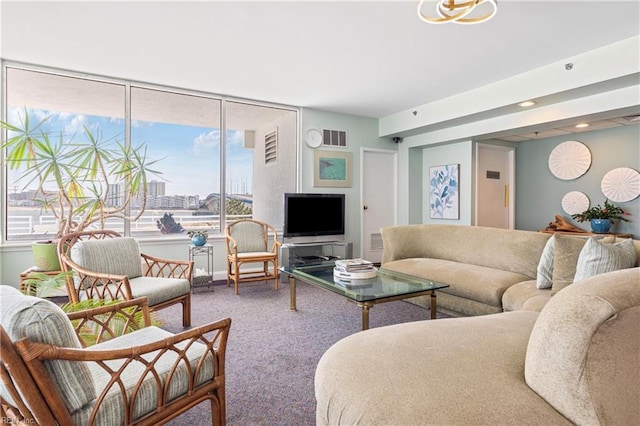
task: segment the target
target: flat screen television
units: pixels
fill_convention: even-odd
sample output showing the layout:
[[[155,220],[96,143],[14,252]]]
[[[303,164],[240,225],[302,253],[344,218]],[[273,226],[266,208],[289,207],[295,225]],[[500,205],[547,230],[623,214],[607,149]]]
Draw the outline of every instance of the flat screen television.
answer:
[[[284,193],[284,225],[283,236],[293,242],[340,241],[344,239],[345,229],[345,194],[294,193]]]

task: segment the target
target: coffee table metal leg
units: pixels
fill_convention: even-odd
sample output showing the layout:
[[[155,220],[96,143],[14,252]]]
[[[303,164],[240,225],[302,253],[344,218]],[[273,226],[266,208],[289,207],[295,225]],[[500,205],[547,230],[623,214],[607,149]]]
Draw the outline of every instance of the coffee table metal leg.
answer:
[[[369,329],[369,313],[370,307],[373,305],[367,304],[359,304],[362,308],[362,330],[366,330]]]
[[[437,309],[436,297],[436,293],[435,290],[432,290],[430,296],[430,318],[432,319],[436,319]]]
[[[290,310],[292,311],[296,311],[296,279],[292,276],[291,275],[289,279],[290,285]]]

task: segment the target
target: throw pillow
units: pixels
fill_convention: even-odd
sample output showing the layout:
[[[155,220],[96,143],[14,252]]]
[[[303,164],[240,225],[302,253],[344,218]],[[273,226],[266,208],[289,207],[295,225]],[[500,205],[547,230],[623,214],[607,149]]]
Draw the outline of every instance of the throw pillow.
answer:
[[[588,240],[584,237],[558,234],[555,234],[554,253],[553,281],[551,294],[553,295],[565,287],[573,282],[576,271],[577,263],[580,253],[587,241]],[[599,241],[606,244],[612,243],[616,240],[612,237],[605,237]]]
[[[603,244],[594,238],[589,238],[580,253],[577,263],[574,283],[583,279],[615,270],[630,268],[634,266],[636,261],[636,252],[632,239],[627,239],[615,244]]]
[[[552,287],[553,281],[554,249],[555,233],[548,240],[544,248],[537,268],[536,283],[536,287],[539,289],[547,289]]]

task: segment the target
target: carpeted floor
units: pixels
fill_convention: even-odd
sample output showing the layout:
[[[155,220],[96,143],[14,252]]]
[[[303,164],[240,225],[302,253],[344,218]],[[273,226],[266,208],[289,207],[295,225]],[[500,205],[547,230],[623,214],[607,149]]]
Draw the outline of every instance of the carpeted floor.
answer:
[[[197,326],[225,317],[230,317],[232,321],[227,350],[226,367],[226,392],[227,424],[231,426],[264,425],[315,425],[314,375],[316,366],[323,353],[334,343],[344,337],[361,331],[361,310],[357,305],[333,293],[302,283],[297,285],[297,313],[289,310],[289,284],[281,284],[279,290],[274,290],[273,285],[259,282],[243,284],[237,297],[227,285],[216,285],[213,292],[203,288],[192,295],[192,325]],[[404,322],[429,319],[429,310],[403,301],[397,301],[374,306],[370,312],[370,328]],[[168,424],[175,425],[191,425],[210,424],[209,403],[203,403]],[[173,332],[182,331],[181,318],[181,305],[159,311],[163,327]]]

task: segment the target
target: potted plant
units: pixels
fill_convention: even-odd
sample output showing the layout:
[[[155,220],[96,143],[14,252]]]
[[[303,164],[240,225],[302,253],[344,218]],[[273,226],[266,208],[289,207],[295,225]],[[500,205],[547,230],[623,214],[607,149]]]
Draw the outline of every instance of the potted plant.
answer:
[[[191,230],[193,231],[188,231],[187,234],[191,239],[193,245],[196,246],[202,246],[206,244],[208,237],[208,231],[206,230]]]
[[[612,224],[615,224],[615,220],[626,221],[630,221],[625,216],[630,215],[621,208],[610,203],[608,199],[605,199],[604,206],[598,205],[590,208],[580,213],[572,215],[572,218],[577,220],[579,222],[590,221],[592,230],[595,233],[608,233]]]
[[[18,181],[24,182],[24,187],[35,187],[36,201],[44,211],[53,215],[56,222],[56,230],[51,241],[47,241],[56,258],[55,262],[43,260],[41,255],[33,254],[37,267],[42,270],[60,270],[55,244],[60,237],[66,233],[82,231],[90,227],[104,228],[106,221],[111,218],[127,219],[135,222],[145,211],[147,194],[147,175],[161,173],[150,168],[158,160],[150,161],[147,157],[145,144],[135,147],[126,146],[118,141],[104,140],[100,132],[84,126],[82,140],[75,140],[74,135],[67,138],[61,130],[55,137],[45,130],[45,124],[51,116],[47,116],[34,124],[26,107],[23,114],[19,114],[18,123],[0,122],[0,128],[8,132],[1,149],[6,150],[6,165],[20,173]],[[33,244],[35,250],[39,244]],[[120,191],[116,188],[126,188]]]

